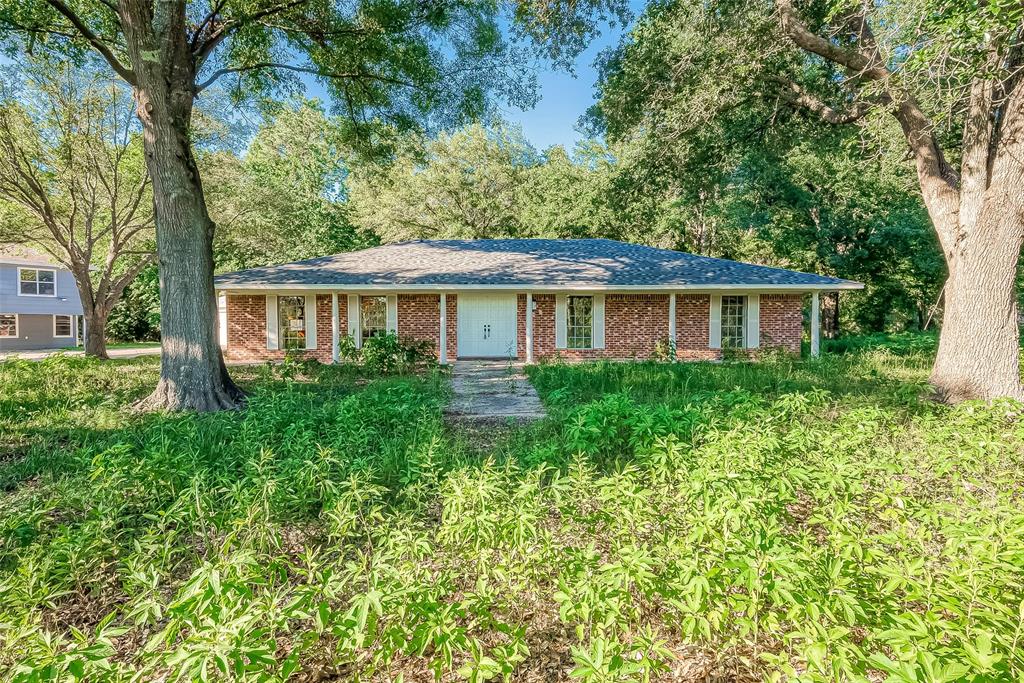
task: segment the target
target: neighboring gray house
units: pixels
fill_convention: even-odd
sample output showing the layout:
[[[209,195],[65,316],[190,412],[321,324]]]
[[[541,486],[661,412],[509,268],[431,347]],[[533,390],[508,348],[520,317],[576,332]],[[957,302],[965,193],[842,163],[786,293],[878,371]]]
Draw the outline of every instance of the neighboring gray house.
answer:
[[[83,311],[76,283],[71,272],[42,255],[21,245],[1,244],[0,249],[0,352],[75,347],[79,342],[79,321]]]

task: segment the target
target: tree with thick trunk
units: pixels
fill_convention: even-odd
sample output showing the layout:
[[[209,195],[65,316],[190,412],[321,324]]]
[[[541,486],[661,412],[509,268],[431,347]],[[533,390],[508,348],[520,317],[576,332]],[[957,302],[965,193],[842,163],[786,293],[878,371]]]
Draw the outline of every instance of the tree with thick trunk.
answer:
[[[969,398],[1024,397],[1020,376],[1015,280],[1022,241],[1024,157],[1021,153],[1024,98],[1020,86],[1023,53],[1024,11],[1018,0],[886,2],[867,0],[670,0],[651,5],[621,46],[603,61],[599,100],[592,113],[612,141],[636,140],[649,167],[665,163],[697,180],[718,170],[721,184],[748,185],[757,180],[733,159],[747,158],[748,148],[760,146],[770,155],[809,138],[808,127],[858,125],[860,135],[834,135],[836,154],[861,155],[864,169],[909,176],[908,190],[916,184],[947,267],[940,341],[931,379],[939,397],[950,402]],[[551,13],[559,14],[558,4],[546,0]]]
[[[986,29],[956,55],[955,36],[940,33],[936,57],[945,56],[970,68],[955,76],[964,86],[959,94],[954,81],[952,103],[963,111],[958,170],[947,160],[938,122],[921,105],[911,82],[914,64],[901,55],[907,73],[895,73],[891,62],[897,57],[885,54],[872,26],[871,5],[859,4],[838,14],[816,31],[812,32],[790,0],[777,0],[777,11],[782,32],[798,47],[840,67],[846,74],[845,85],[852,98],[843,112],[789,83],[789,100],[814,112],[830,123],[849,123],[877,110],[893,116],[901,128],[914,161],[922,196],[945,256],[948,270],[939,347],[930,380],[942,399],[953,401],[975,398],[1011,397],[1024,400],[1024,387],[1021,382],[1016,277],[1024,235],[1024,93],[1019,86],[1022,63],[1021,13],[1010,13],[1010,21],[981,21]],[[953,74],[938,75],[952,80]]]
[[[528,83],[519,78],[521,61],[509,55],[498,30],[495,4],[486,0],[441,0],[427,4],[417,0],[359,0],[349,3],[309,0],[0,0],[0,26],[17,45],[69,54],[86,46],[97,54],[133,89],[153,191],[161,296],[162,363],[160,383],[142,406],[158,409],[214,410],[239,406],[243,395],[230,379],[217,343],[212,243],[215,227],[208,214],[192,147],[191,126],[195,100],[205,89],[224,81],[234,99],[263,98],[301,86],[298,76],[305,73],[325,83],[337,102],[352,144],[367,148],[388,136],[380,134],[393,127],[409,128],[427,121],[443,124],[485,112],[487,91],[499,80],[513,101],[524,104],[533,96]]]
[[[5,94],[0,101],[0,197],[13,212],[0,225],[0,241],[31,245],[44,251],[73,274],[85,316],[85,355],[106,359],[106,322],[127,285],[154,259],[150,183],[142,157],[138,126],[133,124],[132,100],[124,90],[89,72],[79,73],[65,66],[39,63],[5,84]]]

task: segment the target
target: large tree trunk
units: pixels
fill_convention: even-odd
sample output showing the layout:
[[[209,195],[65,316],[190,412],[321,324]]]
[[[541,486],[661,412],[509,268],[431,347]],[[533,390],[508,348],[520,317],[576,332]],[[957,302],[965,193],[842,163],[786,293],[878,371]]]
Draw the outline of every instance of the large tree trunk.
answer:
[[[1024,179],[1020,179],[1018,187],[992,192],[970,234],[961,238],[954,252],[946,255],[950,273],[945,289],[945,303],[938,350],[930,380],[942,400],[953,402],[973,398],[987,399],[1010,397],[1024,400],[1024,393],[1020,373],[1019,321],[1017,312],[1016,275],[1024,234],[1021,194],[1024,189]]]
[[[160,66],[147,64],[154,73],[142,68],[136,92],[139,116],[143,123],[146,160],[153,184],[161,310],[161,378],[154,392],[139,405],[143,408],[154,409],[211,411],[238,408],[244,396],[229,376],[217,341],[212,249],[214,225],[208,215],[198,170],[192,153],[189,129],[194,97],[190,69],[182,62],[169,79]]]
[[[1020,82],[1020,56],[1012,45],[1019,39],[1018,32],[991,36],[984,67],[971,80],[960,147],[960,172],[956,171],[945,158],[935,123],[918,103],[912,91],[902,89],[891,71],[874,35],[868,13],[872,4],[852,5],[836,26],[855,39],[850,47],[811,31],[795,9],[793,0],[776,0],[781,28],[797,46],[844,68],[858,88],[874,81],[875,85],[859,94],[868,95],[860,104],[878,103],[890,111],[899,123],[914,159],[923,199],[946,258],[949,274],[945,290],[945,313],[931,381],[940,397],[948,401],[1010,397],[1024,400],[1019,363],[1019,322],[1017,318],[1015,280],[1024,234],[1024,86]],[[845,120],[822,102],[803,94],[799,102],[832,123]],[[853,108],[851,121],[862,115]]]
[[[94,310],[86,310],[84,315],[85,323],[84,348],[86,356],[109,360],[106,344],[106,329],[109,315],[105,312]]]

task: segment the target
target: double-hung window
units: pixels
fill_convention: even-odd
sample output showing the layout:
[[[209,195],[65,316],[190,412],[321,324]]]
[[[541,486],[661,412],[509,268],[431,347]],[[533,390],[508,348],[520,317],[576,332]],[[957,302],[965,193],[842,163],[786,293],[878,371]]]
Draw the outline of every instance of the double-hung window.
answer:
[[[280,348],[286,350],[301,350],[306,348],[305,305],[305,296],[278,296],[278,322],[280,333]]]
[[[72,316],[68,315],[53,315],[53,336],[56,338],[65,337],[65,338],[73,336]]]
[[[566,300],[567,348],[572,349],[593,349],[593,318],[594,296],[568,296]]]
[[[0,338],[11,338],[19,336],[17,327],[18,319],[16,314],[0,314]]]
[[[722,296],[721,303],[721,341],[723,349],[737,349],[746,347],[745,329],[746,296]]]
[[[56,271],[51,269],[23,268],[18,268],[19,282],[19,294],[25,296],[55,296],[55,281]]]
[[[372,337],[381,336],[387,333],[387,296],[361,296],[360,301],[360,312],[361,336],[363,341]]]

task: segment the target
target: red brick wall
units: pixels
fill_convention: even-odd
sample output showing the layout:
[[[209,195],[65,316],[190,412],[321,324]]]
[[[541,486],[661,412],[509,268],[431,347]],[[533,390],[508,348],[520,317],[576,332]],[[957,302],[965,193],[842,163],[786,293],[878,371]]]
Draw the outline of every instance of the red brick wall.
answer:
[[[229,360],[239,360],[256,359],[259,354],[267,354],[266,309],[266,300],[264,295],[227,295],[226,300],[227,328],[227,345],[224,353]]]
[[[555,353],[555,328],[554,324],[555,306],[555,295],[532,295],[535,306],[533,314],[534,355],[536,360],[547,357],[552,357]]]
[[[799,354],[801,350],[801,343],[803,332],[803,297],[799,294],[762,294],[760,298],[760,310],[759,323],[761,348],[780,348],[793,353]]]
[[[267,348],[266,296],[262,295],[227,295],[228,341],[225,353],[226,360],[237,362],[246,362],[272,360],[283,360],[286,354],[285,350],[271,350]],[[290,352],[299,357],[312,358],[326,363],[331,361],[332,350],[331,327],[331,295],[316,295],[316,312],[317,348],[313,350],[300,350]],[[339,294],[339,324],[340,334],[347,334],[347,298]]]
[[[659,342],[668,342],[668,294],[607,294],[605,298],[605,349],[555,349],[554,295],[535,295],[536,308],[534,318],[535,355],[537,359],[556,356],[567,359],[616,358],[623,359],[635,358],[646,359],[653,354]],[[525,336],[523,346],[525,358]]]
[[[526,360],[527,343],[526,342],[526,303],[527,299],[526,294],[519,294],[517,297],[517,359]]]
[[[415,295],[398,295],[397,301],[398,307],[398,336],[402,339],[410,339],[418,341],[430,341],[433,345],[434,352],[439,358],[440,335],[440,296],[435,294],[417,294]]]
[[[659,342],[667,344],[669,332],[669,294],[610,294],[605,297],[605,355],[618,358],[648,358],[654,353]]]
[[[710,294],[698,294],[690,295],[684,294],[676,296],[676,336],[677,342],[676,357],[683,360],[707,360],[721,358],[721,349],[709,349],[710,337]]]

